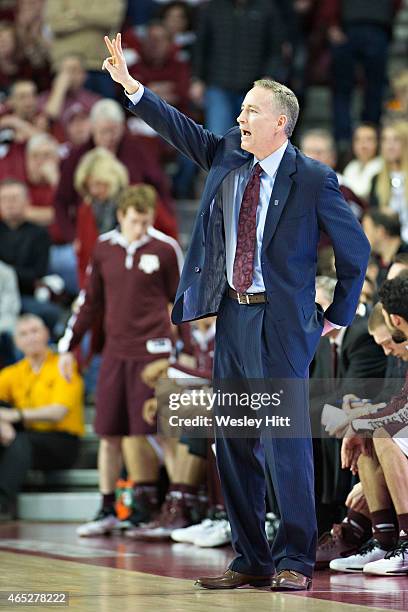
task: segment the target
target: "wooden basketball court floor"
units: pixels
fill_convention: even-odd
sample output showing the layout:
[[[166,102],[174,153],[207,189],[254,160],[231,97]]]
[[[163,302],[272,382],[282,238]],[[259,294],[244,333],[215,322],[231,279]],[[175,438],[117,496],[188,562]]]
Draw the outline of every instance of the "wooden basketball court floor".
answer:
[[[247,612],[251,610],[258,612],[345,612],[379,610],[408,611],[408,577],[365,577],[359,574],[343,574],[326,571],[315,573],[312,592],[294,594],[272,593],[267,589],[244,588],[226,592],[202,590],[194,586],[194,578],[200,575],[215,575],[222,572],[233,555],[229,547],[217,549],[199,549],[189,544],[165,543],[140,543],[129,541],[120,535],[107,538],[81,539],[75,536],[75,524],[0,523],[0,609],[13,610],[22,609],[39,610],[56,609],[77,610],[83,612],[139,612],[160,610],[174,612],[210,612],[224,609],[228,611]],[[23,606],[4,601],[5,591],[41,593],[69,592],[69,606],[46,604]]]

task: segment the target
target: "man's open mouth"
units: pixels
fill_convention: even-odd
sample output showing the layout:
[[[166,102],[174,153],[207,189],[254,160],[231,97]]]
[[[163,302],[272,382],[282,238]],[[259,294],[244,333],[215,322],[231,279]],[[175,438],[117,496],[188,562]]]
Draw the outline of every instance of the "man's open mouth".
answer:
[[[242,136],[250,136],[251,134],[252,133],[247,130],[242,129],[241,132]]]

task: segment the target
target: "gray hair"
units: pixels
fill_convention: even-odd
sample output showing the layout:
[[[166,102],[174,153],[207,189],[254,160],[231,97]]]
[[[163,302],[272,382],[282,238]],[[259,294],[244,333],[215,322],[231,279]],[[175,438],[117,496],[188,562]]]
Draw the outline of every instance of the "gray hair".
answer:
[[[316,276],[316,290],[321,289],[326,295],[327,299],[330,303],[333,301],[335,289],[337,283],[336,279],[326,276]]]
[[[92,107],[90,114],[90,119],[92,124],[94,124],[100,120],[110,120],[119,123],[123,123],[125,119],[125,114],[122,108],[119,103],[114,100],[106,98],[98,101]]]
[[[277,111],[283,113],[287,118],[287,122],[285,126],[285,133],[288,138],[292,135],[299,115],[299,104],[296,96],[293,91],[284,85],[278,82],[268,78],[267,78],[254,81],[254,86],[261,87],[270,91],[273,96],[273,103]]]
[[[331,152],[336,153],[336,148],[335,141],[330,131],[323,128],[313,128],[308,130],[301,135],[300,142],[300,148],[303,150],[304,142],[308,137],[314,137],[319,138],[325,141],[330,149]]]
[[[56,139],[49,134],[45,133],[38,133],[40,134],[35,134],[29,139],[27,143],[26,148],[27,153],[30,153],[38,148],[39,148],[45,144],[52,146],[58,155],[58,143]]]

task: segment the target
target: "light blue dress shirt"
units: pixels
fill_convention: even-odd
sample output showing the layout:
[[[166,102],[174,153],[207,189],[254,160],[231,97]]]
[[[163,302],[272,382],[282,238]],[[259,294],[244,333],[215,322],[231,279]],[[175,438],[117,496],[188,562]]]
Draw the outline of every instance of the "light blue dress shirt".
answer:
[[[222,184],[221,191],[226,247],[226,268],[228,284],[234,288],[233,281],[233,267],[235,256],[240,207],[245,189],[254,165],[259,162],[263,171],[260,176],[260,195],[256,217],[256,231],[257,241],[254,260],[254,267],[253,282],[247,291],[253,293],[265,291],[261,266],[261,250],[266,217],[269,205],[275,205],[270,200],[278,168],[288,145],[288,140],[276,151],[261,161],[254,157],[247,163],[233,171],[225,178]]]

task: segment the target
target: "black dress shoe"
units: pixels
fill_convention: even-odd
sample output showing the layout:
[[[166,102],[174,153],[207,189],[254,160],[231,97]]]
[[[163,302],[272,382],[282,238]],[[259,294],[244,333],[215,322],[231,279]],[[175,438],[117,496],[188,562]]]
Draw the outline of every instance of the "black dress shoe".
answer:
[[[201,577],[196,580],[195,585],[210,589],[232,589],[247,585],[252,586],[270,586],[272,578],[271,576],[258,576],[242,574],[229,569],[222,575],[215,577]]]
[[[291,590],[295,591],[302,590],[309,590],[312,585],[312,579],[304,575],[299,572],[292,570],[281,570],[273,577],[271,586],[271,590],[276,591],[286,591]]]

